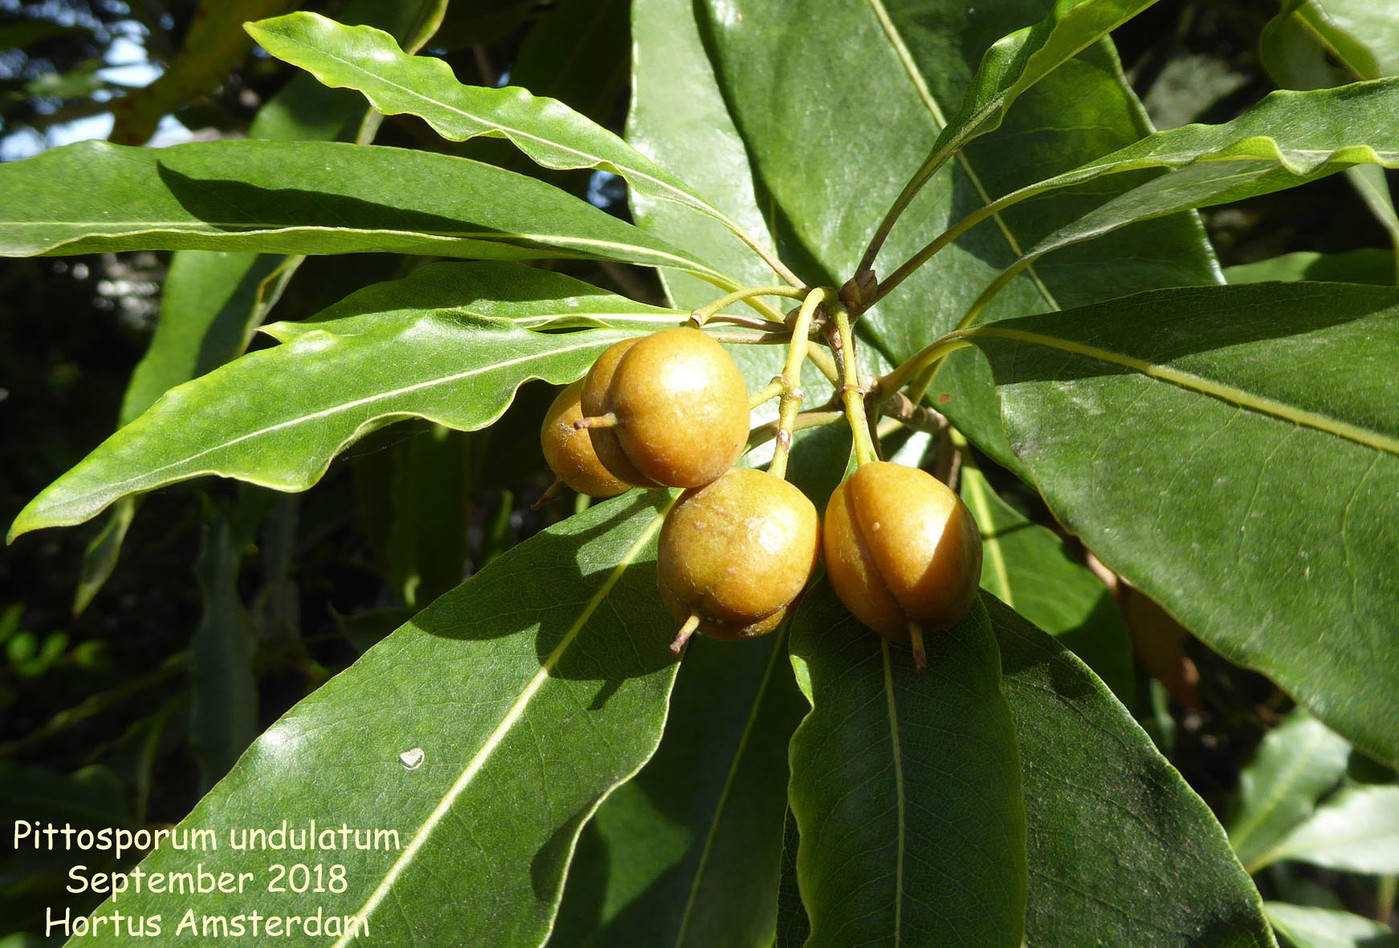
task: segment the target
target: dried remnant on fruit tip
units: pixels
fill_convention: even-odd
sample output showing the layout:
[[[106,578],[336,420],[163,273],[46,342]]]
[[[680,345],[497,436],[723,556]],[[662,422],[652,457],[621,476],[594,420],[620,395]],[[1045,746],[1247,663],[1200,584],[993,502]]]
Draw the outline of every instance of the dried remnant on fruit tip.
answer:
[[[616,477],[598,459],[588,432],[574,427],[574,423],[583,417],[580,402],[582,382],[574,382],[559,393],[547,411],[541,430],[541,446],[547,465],[561,481],[580,493],[601,498],[612,497],[628,489],[629,485]]]
[[[749,427],[748,393],[741,372],[723,347],[701,331],[680,327],[616,345],[604,353],[586,379],[581,404],[585,416],[613,415],[612,425],[589,429],[599,458],[616,476],[634,484],[693,487],[708,483],[732,467],[746,445]]]
[[[970,612],[979,584],[982,556],[980,535],[969,511],[952,490],[924,471],[886,462],[876,462],[863,466],[836,489],[828,505],[822,534],[828,574],[838,595],[852,613],[889,641],[921,643],[921,632],[946,630]]]
[[[663,602],[676,618],[687,622],[687,629],[721,639],[747,638],[765,634],[780,625],[809,579],[819,555],[820,525],[814,506],[798,488],[763,471],[735,468],[710,484],[685,492],[666,517],[658,543],[658,582]]]

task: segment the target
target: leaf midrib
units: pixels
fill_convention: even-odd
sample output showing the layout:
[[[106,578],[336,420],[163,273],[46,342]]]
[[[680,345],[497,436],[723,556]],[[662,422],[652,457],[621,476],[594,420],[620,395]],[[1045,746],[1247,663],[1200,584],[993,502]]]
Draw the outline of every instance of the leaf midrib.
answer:
[[[735,780],[760,711],[781,656],[787,653],[787,634],[788,624],[784,624],[775,642],[738,745],[733,757],[710,825],[690,889],[675,943],[676,948],[680,948],[684,941],[718,830],[728,803]]]
[[[666,513],[675,501],[674,496],[663,510],[655,515],[617,564],[554,649],[486,740],[472,757],[447,793],[422,824],[371,895],[354,915],[365,920],[376,911],[403,871],[408,866],[456,801],[485,766],[491,755],[523,715],[529,704],[588,621],[659,528]],[[358,935],[354,932],[348,932],[336,941],[331,948],[342,948]]]
[[[509,360],[502,361],[435,378],[345,402],[248,432],[172,462],[120,481],[103,483],[103,490],[80,495],[76,500],[99,493],[105,494],[158,477],[162,473],[194,462],[212,453],[224,450],[246,441],[380,401],[454,382],[510,366],[596,346],[596,341],[569,346],[562,346],[539,352],[534,352]],[[314,334],[308,333],[297,337],[299,342]]]
[[[1390,454],[1399,455],[1399,439],[1268,397],[1259,395],[1186,372],[1101,348],[1043,334],[1021,330],[997,328],[993,324],[971,328],[960,333],[963,338],[987,337],[1002,338],[1071,353],[1127,368],[1182,389],[1214,397],[1245,409],[1326,433]]]
[[[904,867],[906,843],[906,801],[898,720],[892,676],[892,662],[889,640],[881,640],[881,647],[885,689],[891,737],[892,763],[896,790],[897,824],[894,922],[893,943],[898,946],[901,942],[902,903],[904,896]]]
[[[1255,831],[1267,821],[1282,802],[1290,796],[1293,788],[1302,777],[1325,743],[1325,735],[1315,734],[1308,743],[1304,754],[1289,757],[1283,779],[1276,782],[1251,818],[1243,821],[1231,836],[1231,841],[1236,851],[1240,850]],[[1260,866],[1253,864],[1247,868],[1251,875]]]
[[[636,244],[563,234],[537,234],[501,231],[469,232],[367,228],[296,224],[272,227],[212,221],[154,221],[147,219],[136,221],[85,220],[1,222],[6,230],[71,228],[84,228],[86,232],[45,248],[46,252],[92,237],[113,236],[134,237],[171,231],[182,231],[213,236],[303,233],[366,234],[423,239],[465,240],[484,239],[492,243],[509,244],[511,240],[529,241],[541,244],[572,245],[582,247],[617,248],[636,251],[672,261],[683,269],[722,278],[721,274],[699,263],[669,252]],[[129,230],[93,230],[95,224],[107,228],[136,228]]]

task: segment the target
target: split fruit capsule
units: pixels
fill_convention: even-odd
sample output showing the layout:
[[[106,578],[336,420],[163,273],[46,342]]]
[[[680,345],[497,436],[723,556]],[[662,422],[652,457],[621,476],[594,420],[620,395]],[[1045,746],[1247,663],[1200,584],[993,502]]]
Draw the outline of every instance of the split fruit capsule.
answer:
[[[980,533],[968,509],[950,488],[924,471],[888,462],[874,462],[862,466],[835,490],[827,507],[823,528],[823,546],[827,573],[835,591],[850,612],[890,642],[911,643],[919,670],[927,666],[922,632],[944,630],[959,622],[970,610],[979,588],[982,554]]]

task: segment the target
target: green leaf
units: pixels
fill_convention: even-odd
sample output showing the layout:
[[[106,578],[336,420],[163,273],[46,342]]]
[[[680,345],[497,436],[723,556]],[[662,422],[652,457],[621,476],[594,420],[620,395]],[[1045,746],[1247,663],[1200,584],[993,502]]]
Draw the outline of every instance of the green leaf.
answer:
[[[1399,494],[1399,378],[1389,369],[1399,358],[1399,289],[1332,284],[1261,284],[1249,286],[1165,290],[1074,311],[997,322],[966,331],[991,360],[1011,440],[1056,516],[1101,558],[1224,656],[1269,675],[1330,727],[1385,760],[1399,759],[1399,736],[1388,697],[1399,692],[1399,580],[1391,566],[1399,557],[1393,498]]]
[[[393,478],[388,499],[391,516],[387,550],[388,581],[406,605],[415,608],[425,605],[461,583],[468,571],[469,560],[468,531],[474,487],[471,435],[426,422],[392,446]]]
[[[796,867],[811,932],[807,945],[850,945],[859,940],[917,944],[1018,945],[1025,927],[1025,811],[1020,792],[1020,765],[1010,714],[1000,690],[998,650],[984,608],[976,606],[968,618],[944,634],[928,637],[928,671],[917,674],[908,649],[890,646],[846,612],[825,583],[808,591],[793,626],[793,653],[808,671],[812,709],[792,739],[790,800],[801,834]]]
[[[733,220],[767,246],[773,243],[766,221],[758,209],[749,154],[725,102],[696,21],[696,5],[680,0],[637,0],[633,4],[633,94],[626,128],[628,140],[639,150],[686,179]],[[757,257],[736,244],[719,222],[699,219],[679,206],[633,189],[628,194],[638,225],[679,247],[697,254],[746,285],[761,286],[771,282],[771,274]],[[662,279],[675,305],[697,309],[717,296],[710,287],[685,273],[662,272]]]
[[[1251,872],[1257,869],[1257,858],[1311,814],[1318,800],[1335,786],[1346,771],[1350,749],[1350,744],[1299,708],[1264,738],[1253,761],[1240,773],[1238,796],[1227,824],[1231,843],[1238,857]]]
[[[148,350],[137,366],[122,403],[121,425],[134,420],[172,387],[204,374],[244,352],[261,317],[259,303],[261,285],[282,265],[281,257],[252,254],[183,252],[175,254],[166,278],[159,323]]]
[[[1034,24],[1056,8],[1047,0],[1003,0],[993,6],[938,0],[934,2],[834,0],[816,17],[798,5],[744,1],[702,5],[701,27],[734,124],[746,142],[758,200],[786,257],[806,280],[840,285],[854,273],[875,226],[919,167],[969,87],[982,51],[1012,28]],[[890,236],[876,269],[887,278],[899,261],[910,258],[949,223],[1003,195],[1133,142],[1150,131],[1109,47],[1095,44],[1035,84],[1007,114],[1002,128],[975,141],[921,190]],[[979,289],[1038,240],[1078,216],[1081,199],[1056,195],[997,217],[994,227],[977,228],[941,252],[861,319],[862,330],[892,365],[899,363],[956,325]],[[1219,279],[1198,222],[1182,215],[1115,237],[1112,245],[1037,266],[997,300],[996,316],[1018,315],[1081,304],[1153,287],[1212,282]],[[975,353],[957,353],[944,364],[930,390],[936,406],[1000,463],[1020,469],[1001,432],[989,371]],[[820,108],[793,108],[793,103],[821,102]]]
[[[1264,904],[1269,920],[1291,948],[1399,948],[1399,939],[1390,928],[1380,923],[1348,912],[1271,901]]]
[[[672,623],[655,595],[654,541],[668,497],[660,492],[630,495],[595,507],[517,546],[426,610],[290,711],[261,737],[179,827],[217,834],[219,871],[254,873],[260,914],[361,916],[375,944],[498,945],[540,944],[549,930],[578,832],[604,798],[640,768],[659,742],[676,663],[667,647]],[[271,863],[286,861],[275,852],[229,848],[229,832],[282,829],[303,833],[313,820],[338,848],[316,853],[320,863],[345,866],[346,889],[308,895],[266,892]],[[153,894],[148,889],[97,909],[99,913],[163,914],[163,944],[203,944],[198,935],[175,931],[191,905],[189,894]],[[208,852],[161,847],[141,863],[147,872],[211,870]],[[234,916],[250,911],[249,894],[201,893],[193,914]],[[93,945],[125,944],[104,925]],[[339,843],[342,824],[351,831],[349,846]]]
[[[1270,848],[1256,857],[1254,863],[1259,868],[1280,860],[1300,861],[1330,869],[1373,874],[1399,874],[1399,785],[1368,785],[1346,788],[1314,811],[1308,818]]]
[[[574,257],[683,268],[722,282],[718,274],[633,227],[543,182],[469,160],[424,152],[327,142],[266,142],[229,140],[148,150],[85,141],[0,167],[0,255],[69,254],[130,249],[202,249],[317,254],[380,251],[494,259]],[[57,179],[65,182],[63,189],[48,186]]]
[[[1370,0],[1312,0],[1285,0],[1282,11],[1265,26],[1260,39],[1260,59],[1271,77],[1280,85],[1301,89],[1332,86],[1359,79],[1372,79],[1399,74],[1399,31],[1384,5]]]
[[[1362,78],[1399,75],[1399,28],[1386,5],[1375,0],[1312,0],[1300,5],[1297,12],[1322,38],[1330,51],[1341,54],[1347,63],[1356,66]],[[1373,65],[1366,61],[1367,55]]]
[[[264,330],[284,342],[312,332],[328,332],[346,337],[371,332],[393,322],[406,323],[430,314],[445,319],[466,315],[488,320],[510,320],[520,329],[549,330],[588,328],[614,328],[647,333],[684,324],[690,313],[636,302],[559,273],[514,264],[491,262],[429,264],[403,279],[375,284],[360,290],[306,320],[275,323]]]
[[[699,639],[687,646],[670,705],[665,735],[654,757],[633,780],[606,801],[582,837],[550,945],[639,944],[769,946],[774,925],[784,815],[787,805],[787,751],[789,739],[807,706],[790,678],[785,635],[777,634],[747,643],[722,643]]]
[[[88,607],[114,571],[119,559],[125,537],[134,518],[136,508],[134,499],[125,498],[114,505],[102,524],[98,533],[85,548],[78,582],[75,588],[72,610],[74,615],[79,615]]]
[[[356,141],[369,108],[363,97],[348,91],[329,89],[307,74],[299,73],[266,101],[249,127],[248,138],[282,140],[321,140]],[[387,31],[397,37],[405,48],[416,49],[428,40],[444,13],[447,0],[351,0],[337,14],[344,23],[370,25]]]
[[[1391,285],[1397,281],[1394,252],[1370,248],[1357,250],[1331,254],[1312,252],[1296,252],[1248,264],[1242,264],[1225,268],[1224,272],[1228,282],[1235,285],[1273,281],[1297,281],[1359,283]]]
[[[241,354],[301,259],[238,253],[211,253],[189,250],[173,254],[163,287],[161,315],[149,347],[134,373],[123,400],[120,425],[130,422],[170,388]],[[368,108],[360,96],[326,88],[305,75],[288,83],[261,108],[249,128],[248,137],[285,140],[354,139]],[[123,542],[136,510],[130,499],[118,503],[86,550],[74,602],[74,613],[81,613],[101,589],[116,567]],[[340,14],[354,22],[366,16],[404,36],[411,32],[424,20],[431,21],[445,0],[354,0]]]
[[[278,490],[305,490],[317,481],[340,451],[368,432],[400,417],[419,416],[459,430],[474,430],[492,423],[504,412],[520,383],[535,377],[562,384],[581,376],[601,351],[628,334],[608,329],[559,334],[529,332],[505,320],[428,311],[408,321],[390,312],[350,335],[336,335],[333,322],[323,331],[303,332],[281,346],[249,354],[169,392],[145,414],[119,431],[27,505],[11,527],[11,538],[36,528],[83,522],[120,498],[205,474],[233,477]]]
[[[194,571],[199,584],[202,617],[190,643],[190,744],[206,789],[223,777],[258,734],[258,691],[253,665],[257,642],[255,623],[239,596],[238,583],[242,558],[270,504],[265,492],[244,492],[237,510],[227,517],[206,500],[204,505],[200,550]]]
[[[425,120],[434,130],[450,140],[463,141],[480,136],[506,138],[542,166],[553,169],[596,168],[625,177],[633,188],[714,215],[719,214],[682,182],[613,134],[557,100],[534,95],[524,88],[466,86],[457,81],[450,66],[441,59],[405,55],[391,35],[369,27],[346,27],[316,13],[299,12],[248,25],[248,30],[269,53],[307,70],[329,86],[357,89],[385,114],[414,114]]]
[[[1190,945],[1273,946],[1256,890],[1230,851],[1225,835],[1207,807],[1100,681],[1059,642],[1038,630],[994,598],[983,595],[1001,654],[1003,691],[1013,717],[1022,764],[1029,847],[1029,891],[1025,943],[1032,945],[1086,945],[1181,946]]]
[[[1117,175],[1165,169],[1167,173],[1132,180],[1130,189],[1086,210],[1076,219],[1030,246],[994,284],[995,288],[1047,253],[1105,234],[1132,223],[1190,208],[1226,203],[1294,187],[1359,164],[1370,163],[1389,168],[1399,167],[1399,133],[1390,117],[1399,103],[1398,77],[1309,92],[1276,91],[1239,118],[1219,125],[1190,125],[1158,133],[1080,167],[1029,186],[999,199],[993,207],[1004,208],[1060,188],[1083,192],[1084,185]]]
[[[1104,680],[1123,704],[1131,707],[1133,688],[1132,648],[1128,631],[1107,588],[1086,567],[1070,558],[1061,540],[1048,528],[1035,524],[1000,498],[979,469],[965,461],[960,474],[960,494],[974,515],[983,536],[982,586],[1039,628],[1057,637]]]
[[[915,174],[895,208],[910,198],[944,163],[969,142],[999,127],[1009,106],[1026,91],[1113,30],[1154,4],[1157,0],[1057,0],[1046,19],[1005,36],[986,50],[956,113],[944,123],[927,159]]]
[[[805,945],[810,935],[810,923],[801,899],[797,873],[797,854],[799,847],[799,833],[794,815],[788,807],[785,814],[783,838],[783,847],[777,911],[778,917],[774,945],[780,948]]]

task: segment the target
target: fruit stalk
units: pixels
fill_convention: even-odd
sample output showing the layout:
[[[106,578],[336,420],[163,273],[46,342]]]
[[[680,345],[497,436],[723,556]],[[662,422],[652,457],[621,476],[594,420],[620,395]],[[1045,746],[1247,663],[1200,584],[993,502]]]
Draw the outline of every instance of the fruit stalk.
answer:
[[[784,479],[793,438],[793,425],[804,396],[801,386],[801,367],[807,352],[807,342],[814,314],[818,306],[831,295],[827,289],[814,289],[805,297],[793,325],[793,335],[781,376],[774,381],[782,385],[782,395],[779,407],[779,420],[773,459],[769,468],[769,474]]]
[[[847,418],[852,431],[857,464],[861,466],[878,460],[878,455],[870,430],[864,402],[864,393],[858,383],[858,364],[849,312],[843,304],[837,303],[832,307],[837,336],[837,346],[842,356],[843,380],[841,394]]]

